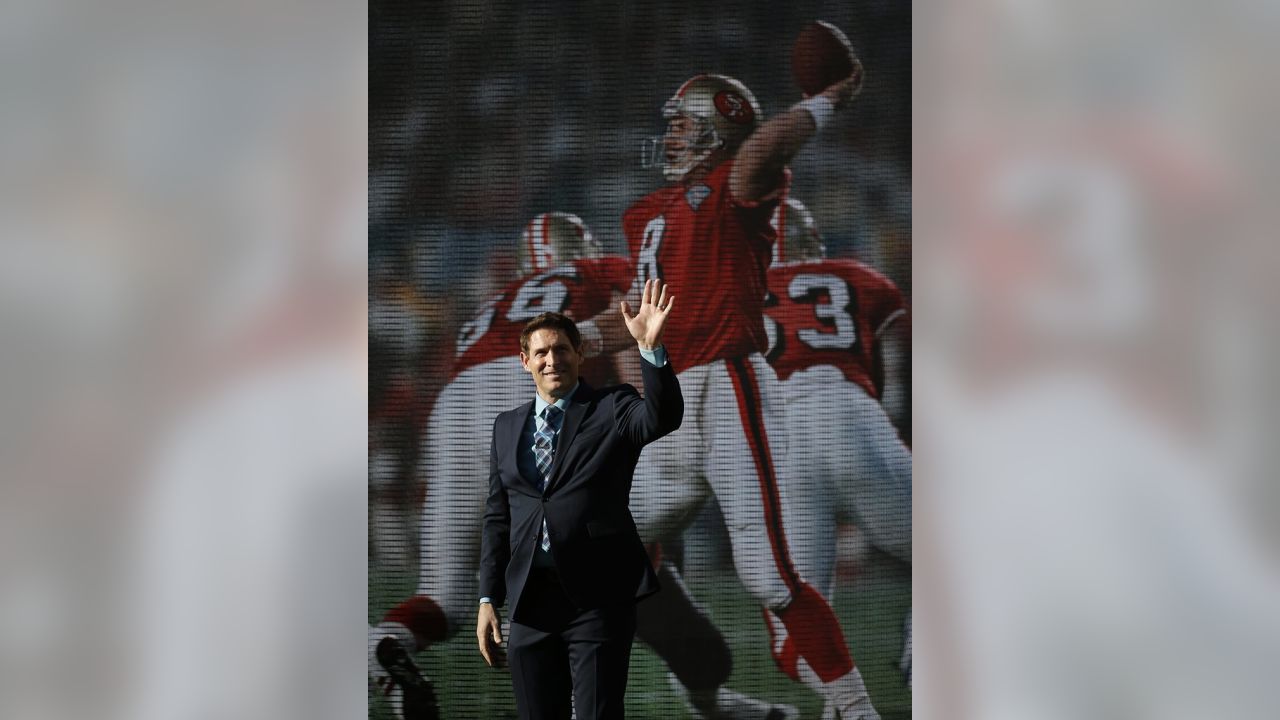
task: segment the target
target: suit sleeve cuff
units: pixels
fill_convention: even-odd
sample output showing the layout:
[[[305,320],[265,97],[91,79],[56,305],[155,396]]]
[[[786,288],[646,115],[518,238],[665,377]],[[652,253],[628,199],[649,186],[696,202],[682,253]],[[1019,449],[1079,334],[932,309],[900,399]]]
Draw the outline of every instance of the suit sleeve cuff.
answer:
[[[659,367],[664,367],[667,363],[667,353],[664,346],[660,345],[651,350],[647,350],[643,348],[639,349],[641,356],[652,365]]]

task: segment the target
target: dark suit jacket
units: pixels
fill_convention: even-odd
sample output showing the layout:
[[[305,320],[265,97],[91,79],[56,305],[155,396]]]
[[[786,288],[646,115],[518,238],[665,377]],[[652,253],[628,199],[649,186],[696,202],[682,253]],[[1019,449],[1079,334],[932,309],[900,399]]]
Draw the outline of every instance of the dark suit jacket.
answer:
[[[518,459],[520,436],[535,407],[533,401],[498,416],[494,425],[488,498],[484,517],[479,592],[501,607],[511,597],[510,619],[521,622],[520,597],[527,580],[545,515],[556,566],[567,595],[581,610],[634,601],[657,591],[658,583],[628,507],[634,469],[643,446],[679,428],[683,415],[683,399],[671,361],[659,369],[642,360],[645,395],[643,399],[629,384],[594,390],[582,380],[569,401],[557,444],[547,491],[539,492],[540,479],[521,475]]]

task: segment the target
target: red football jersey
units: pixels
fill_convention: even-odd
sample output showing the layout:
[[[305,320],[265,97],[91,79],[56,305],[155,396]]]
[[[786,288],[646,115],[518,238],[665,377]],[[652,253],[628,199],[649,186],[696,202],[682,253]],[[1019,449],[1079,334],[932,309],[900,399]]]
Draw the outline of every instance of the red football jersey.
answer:
[[[891,318],[907,312],[905,300],[892,281],[865,265],[847,258],[786,263],[774,266],[768,270],[769,298],[764,309],[770,322],[770,347],[766,357],[782,381],[794,373],[818,365],[836,366],[851,381],[857,383],[872,397],[879,398],[883,380],[879,357],[877,335]]]
[[[679,185],[665,187],[641,199],[625,212],[622,225],[635,263],[638,285],[655,276],[667,282],[679,305],[664,329],[663,343],[677,372],[724,358],[740,357],[767,349],[762,311],[767,271],[776,234],[769,221],[784,188],[765,200],[753,203],[734,202],[728,186],[732,160],[715,168],[702,182],[689,188]]]
[[[626,294],[634,277],[631,264],[626,258],[614,257],[579,260],[514,282],[484,305],[476,315],[459,330],[451,380],[469,368],[501,358],[515,356],[520,351],[519,338],[525,324],[543,312],[561,312],[579,321],[588,319],[610,307],[614,291]]]

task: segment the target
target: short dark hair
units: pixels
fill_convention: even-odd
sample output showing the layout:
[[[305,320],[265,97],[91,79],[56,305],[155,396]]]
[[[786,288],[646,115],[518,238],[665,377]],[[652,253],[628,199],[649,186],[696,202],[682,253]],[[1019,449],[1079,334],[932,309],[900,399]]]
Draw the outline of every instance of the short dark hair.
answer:
[[[535,317],[524,326],[520,336],[520,344],[522,352],[528,354],[530,338],[534,332],[544,329],[553,329],[565,334],[576,351],[581,351],[582,343],[580,332],[572,319],[560,313],[552,312],[545,312]]]

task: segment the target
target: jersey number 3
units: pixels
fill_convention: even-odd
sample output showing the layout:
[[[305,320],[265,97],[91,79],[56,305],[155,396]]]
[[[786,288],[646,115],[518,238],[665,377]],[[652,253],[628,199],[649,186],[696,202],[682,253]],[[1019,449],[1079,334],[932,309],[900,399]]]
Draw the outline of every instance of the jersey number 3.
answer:
[[[798,340],[817,350],[853,348],[858,339],[854,319],[854,296],[847,282],[832,274],[797,274],[788,285],[788,294],[794,302],[814,305],[814,314],[821,324],[835,331],[810,328],[800,329],[797,333]],[[825,294],[827,302],[819,302]]]

